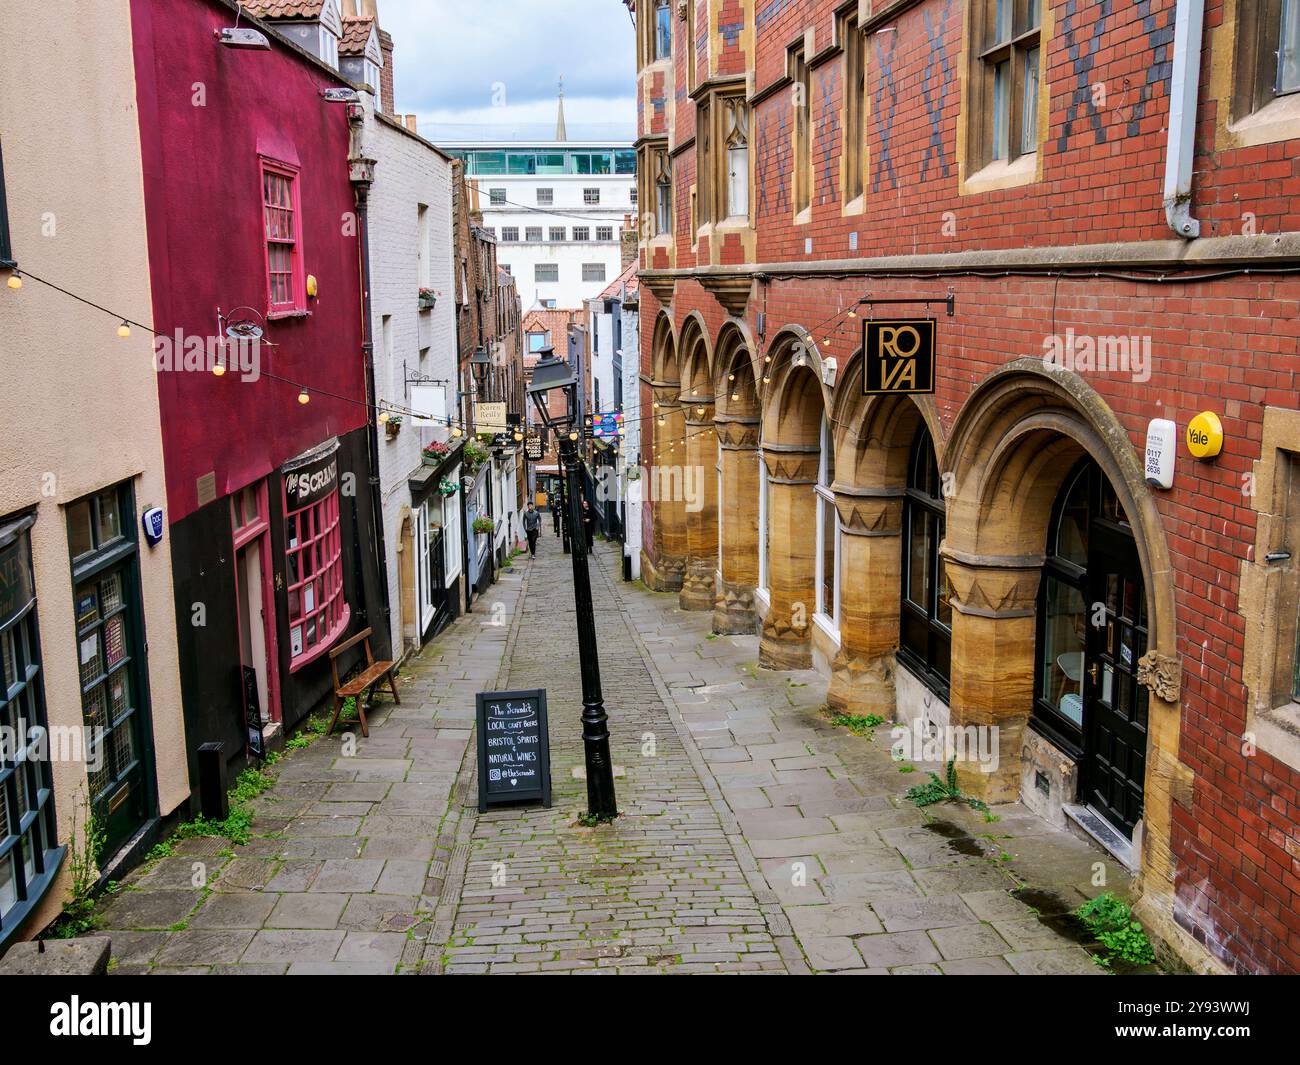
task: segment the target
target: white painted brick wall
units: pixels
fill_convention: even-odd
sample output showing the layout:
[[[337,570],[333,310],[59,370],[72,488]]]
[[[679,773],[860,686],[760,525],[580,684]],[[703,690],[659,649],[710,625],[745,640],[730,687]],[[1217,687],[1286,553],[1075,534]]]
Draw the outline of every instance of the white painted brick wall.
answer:
[[[408,372],[454,382],[456,364],[455,297],[452,273],[452,167],[448,159],[422,141],[374,118],[369,94],[362,94],[368,108],[364,147],[378,162],[370,197],[370,264],[376,387],[379,399],[403,407],[411,405],[405,379]],[[394,441],[380,430],[379,459],[394,657],[402,655],[404,630],[415,627],[415,619],[403,618],[399,577],[401,528],[411,504],[407,480],[421,465],[421,447],[436,434],[434,430],[412,426],[408,416]],[[428,355],[420,358],[418,296],[418,206],[428,206],[429,287],[441,294],[432,312]],[[383,324],[389,318],[388,344]],[[454,410],[454,390],[449,399]]]

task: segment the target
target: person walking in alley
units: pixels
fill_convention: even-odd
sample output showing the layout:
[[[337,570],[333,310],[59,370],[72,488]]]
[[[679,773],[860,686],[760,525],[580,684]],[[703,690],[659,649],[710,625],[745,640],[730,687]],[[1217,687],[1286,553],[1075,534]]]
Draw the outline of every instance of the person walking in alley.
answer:
[[[589,553],[593,549],[594,543],[595,511],[590,507],[589,501],[584,498],[581,503],[582,509],[582,522],[585,533],[587,549]]]
[[[558,539],[561,535],[561,519],[560,506],[558,494],[554,494],[550,501],[550,508],[553,521],[555,535]]]
[[[530,557],[535,557],[537,543],[540,533],[541,518],[533,502],[529,502],[523,517],[523,527],[526,535]]]

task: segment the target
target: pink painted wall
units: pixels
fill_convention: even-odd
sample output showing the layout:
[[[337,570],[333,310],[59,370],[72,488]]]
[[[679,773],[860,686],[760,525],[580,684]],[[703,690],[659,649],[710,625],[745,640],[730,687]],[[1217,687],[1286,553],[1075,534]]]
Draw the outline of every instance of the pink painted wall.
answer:
[[[274,38],[271,51],[239,51],[219,46],[212,33],[233,23],[234,12],[213,0],[131,0],[155,331],[170,336],[179,328],[187,335],[216,336],[218,311],[248,305],[265,314],[268,294],[264,256],[260,154],[298,165],[304,269],[319,280],[319,297],[308,301],[309,317],[270,321],[266,337],[278,346],[262,349],[262,369],[338,396],[364,400],[358,240],[348,221],[356,208],[347,165],[349,142],[345,105],[323,102],[318,89],[343,82]],[[197,508],[197,478],[214,472],[218,497],[242,487],[324,439],[356,429],[367,421],[365,407],[314,392],[308,406],[299,404],[295,387],[265,376],[245,383],[234,370],[219,378],[206,371],[158,373],[170,522],[177,522]]]

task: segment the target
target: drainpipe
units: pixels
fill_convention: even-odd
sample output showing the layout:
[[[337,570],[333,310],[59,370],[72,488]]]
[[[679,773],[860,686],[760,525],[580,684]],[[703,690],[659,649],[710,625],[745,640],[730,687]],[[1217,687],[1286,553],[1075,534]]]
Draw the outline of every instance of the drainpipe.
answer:
[[[1168,225],[1179,236],[1189,240],[1200,235],[1200,222],[1191,215],[1191,202],[1196,119],[1199,90],[1205,0],[1177,0],[1168,135],[1163,204]]]
[[[377,392],[375,383],[371,293],[371,270],[368,213],[368,194],[374,179],[376,161],[364,155],[361,144],[365,113],[361,105],[351,104],[348,110],[352,144],[349,161],[350,179],[356,193],[362,297],[363,353],[367,407],[367,439],[370,469],[368,479],[374,537],[374,552],[377,564],[383,617],[391,649],[391,606],[389,592],[379,464],[378,431],[374,408],[377,404]]]

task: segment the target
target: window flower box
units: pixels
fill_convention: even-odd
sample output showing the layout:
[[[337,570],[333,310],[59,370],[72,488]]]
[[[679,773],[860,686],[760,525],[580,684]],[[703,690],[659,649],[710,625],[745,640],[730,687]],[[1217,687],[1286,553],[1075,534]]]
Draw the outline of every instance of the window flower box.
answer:
[[[475,533],[481,535],[492,534],[495,530],[495,522],[491,517],[485,516],[476,517],[472,524],[472,528]]]
[[[440,465],[450,453],[451,449],[446,443],[435,441],[425,446],[422,450],[422,457],[424,464],[435,466]]]
[[[426,288],[420,288],[418,295],[418,309],[422,311],[434,309],[438,295],[434,290]]]

